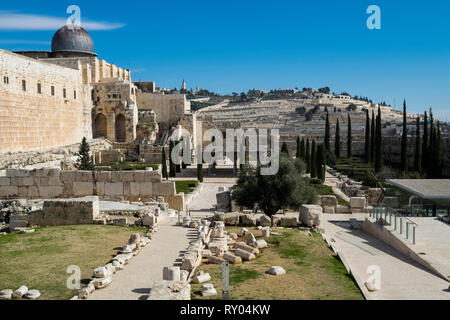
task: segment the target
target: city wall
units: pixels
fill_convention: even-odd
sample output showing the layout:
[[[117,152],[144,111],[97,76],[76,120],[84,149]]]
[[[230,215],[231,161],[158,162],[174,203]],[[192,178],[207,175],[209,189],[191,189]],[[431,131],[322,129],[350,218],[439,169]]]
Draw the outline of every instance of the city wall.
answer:
[[[161,173],[153,171],[109,171],[103,172],[81,171],[62,171],[58,169],[50,169],[28,170],[6,169],[6,176],[0,177],[0,199],[42,199],[75,198],[90,196],[98,196],[102,199],[113,200],[144,201],[149,201],[158,197],[163,197],[168,204],[172,203],[177,204],[173,209],[182,210],[178,205],[181,202],[184,207],[184,195],[177,195],[174,182],[162,181]],[[179,199],[183,197],[183,201]]]
[[[82,82],[82,75],[80,70],[66,68],[29,58],[2,50],[0,50],[0,103],[1,107],[0,120],[0,154],[31,151],[46,151],[56,147],[64,146],[79,143],[84,136],[89,138],[92,134],[91,115],[90,110],[92,106],[87,105],[85,97],[90,91]]]

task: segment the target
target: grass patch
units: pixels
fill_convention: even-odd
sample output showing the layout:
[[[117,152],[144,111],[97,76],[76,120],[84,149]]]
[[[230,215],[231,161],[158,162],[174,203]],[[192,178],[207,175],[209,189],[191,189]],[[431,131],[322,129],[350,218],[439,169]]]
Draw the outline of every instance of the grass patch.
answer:
[[[80,266],[82,280],[91,278],[93,269],[107,264],[116,253],[115,249],[123,246],[128,240],[131,234],[135,232],[145,232],[144,228],[129,228],[113,226],[89,225],[82,225],[78,226],[65,226],[38,228],[35,233],[29,234],[12,233],[0,238],[0,286],[1,290],[8,288],[14,290],[25,284],[29,289],[41,290],[41,300],[64,300],[69,299],[77,292],[66,288],[66,280],[70,275],[66,273],[67,267],[74,265]]]
[[[269,247],[261,251],[256,260],[236,265],[230,265],[230,298],[235,300],[362,300],[363,296],[341,262],[335,258],[321,237],[316,235],[312,237],[305,235],[296,229],[276,229],[281,235],[268,238]],[[201,285],[192,285],[192,299],[220,299],[222,274],[220,265],[204,264],[197,269],[210,274],[212,278],[211,282],[219,293],[219,297],[203,298],[200,293]],[[282,266],[288,274],[275,277],[264,273],[272,266]],[[240,228],[227,228],[227,232],[237,232]],[[260,232],[256,230],[250,230],[259,238]]]
[[[192,192],[198,185],[199,184],[197,180],[189,180],[185,181],[175,181],[176,187],[176,192],[178,193],[183,192],[186,194],[188,194]]]
[[[146,168],[151,168],[155,171],[159,170],[159,165],[150,163],[134,162],[124,161],[126,162],[114,162],[96,165],[96,167],[111,167],[111,171],[137,171],[146,170]]]
[[[339,205],[348,206],[349,206],[349,203],[337,195],[335,195],[332,189],[332,187],[326,185],[320,184],[311,184],[312,187],[314,187],[319,195],[332,195],[336,196]]]

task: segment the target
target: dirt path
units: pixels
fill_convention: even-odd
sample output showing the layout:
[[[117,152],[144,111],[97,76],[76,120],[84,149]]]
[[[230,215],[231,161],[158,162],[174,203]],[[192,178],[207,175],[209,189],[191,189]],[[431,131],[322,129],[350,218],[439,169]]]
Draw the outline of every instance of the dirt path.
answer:
[[[104,289],[94,291],[90,296],[88,300],[146,300],[155,281],[162,280],[163,268],[167,266],[181,266],[181,258],[188,246],[190,240],[194,238],[196,230],[188,229],[176,226],[177,218],[164,217],[160,225],[159,231],[155,234],[151,243],[146,247],[123,268],[125,269],[112,276],[112,282],[110,286]]]

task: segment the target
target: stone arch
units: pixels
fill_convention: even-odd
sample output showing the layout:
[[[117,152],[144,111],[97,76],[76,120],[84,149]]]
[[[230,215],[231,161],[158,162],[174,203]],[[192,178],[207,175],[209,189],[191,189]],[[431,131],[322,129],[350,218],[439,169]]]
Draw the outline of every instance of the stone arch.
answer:
[[[107,121],[106,117],[102,114],[101,113],[96,116],[95,121],[94,134],[94,138],[107,137]]]
[[[124,115],[122,114],[118,114],[117,116],[116,114],[115,124],[116,142],[126,142],[126,119]]]

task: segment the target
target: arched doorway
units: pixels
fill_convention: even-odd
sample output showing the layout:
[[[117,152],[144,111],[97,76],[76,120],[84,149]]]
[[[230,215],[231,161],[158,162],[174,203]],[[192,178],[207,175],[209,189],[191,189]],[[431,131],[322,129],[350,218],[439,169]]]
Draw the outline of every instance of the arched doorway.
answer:
[[[122,114],[118,114],[116,117],[115,123],[116,141],[117,142],[126,142],[126,120],[124,115]]]
[[[106,117],[102,114],[98,114],[95,119],[94,136],[94,138],[107,137],[107,121]]]

